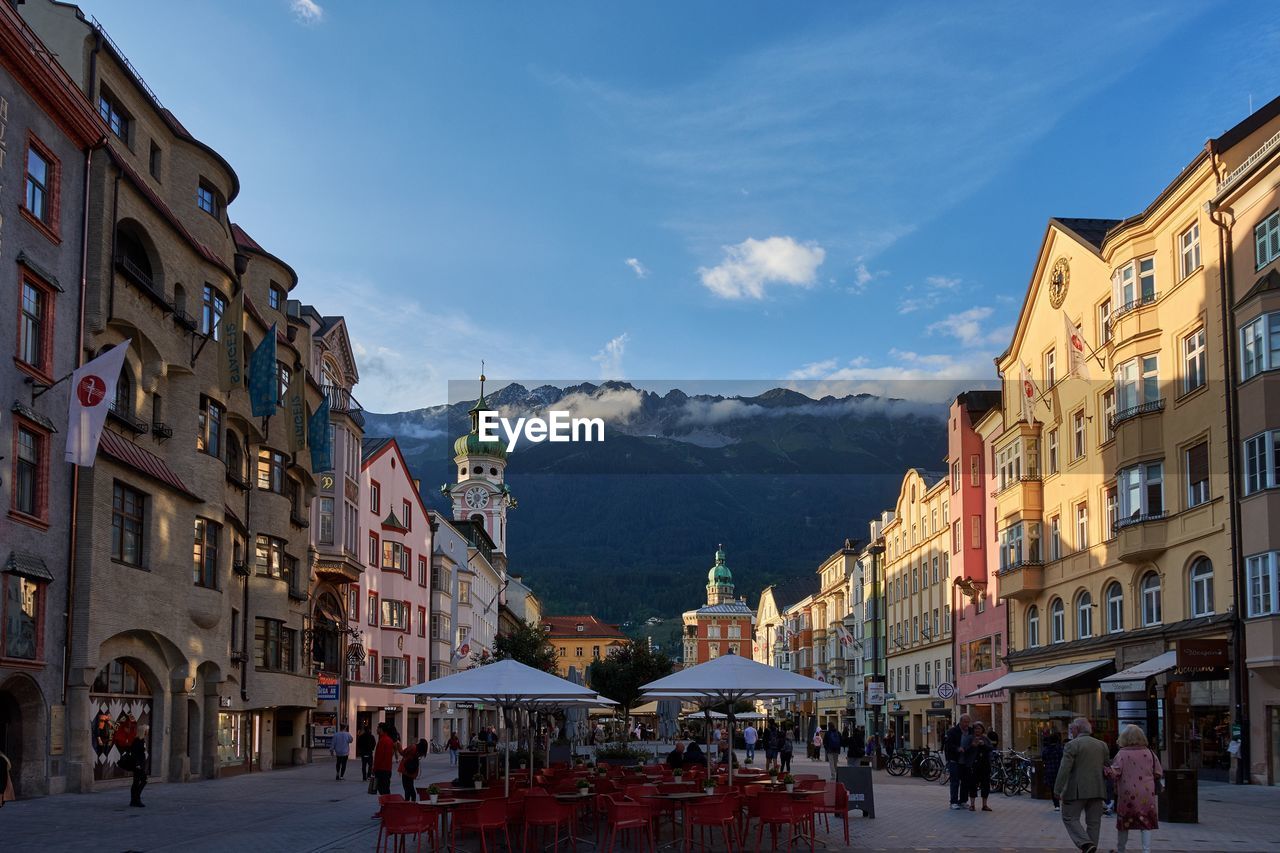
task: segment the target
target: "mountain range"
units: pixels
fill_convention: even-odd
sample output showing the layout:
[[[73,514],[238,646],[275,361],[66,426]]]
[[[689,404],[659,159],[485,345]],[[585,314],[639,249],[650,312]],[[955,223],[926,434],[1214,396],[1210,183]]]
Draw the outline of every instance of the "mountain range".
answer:
[[[845,539],[865,539],[868,520],[894,504],[905,469],[944,470],[946,407],[861,394],[815,398],[780,387],[754,396],[689,395],[677,389],[661,395],[620,381],[566,386],[508,384],[486,397],[490,406],[507,418],[538,414],[552,408],[606,421],[604,442],[519,444],[509,456],[506,479],[519,504],[509,515],[508,560],[540,597],[547,613],[591,613],[612,623],[673,616],[704,603],[706,578],[717,546],[724,545],[739,594],[754,607],[760,591],[770,583],[815,572],[822,560],[842,547]],[[453,479],[452,442],[467,431],[473,399],[393,414],[366,413],[366,436],[396,436],[430,506],[450,513],[438,486]]]

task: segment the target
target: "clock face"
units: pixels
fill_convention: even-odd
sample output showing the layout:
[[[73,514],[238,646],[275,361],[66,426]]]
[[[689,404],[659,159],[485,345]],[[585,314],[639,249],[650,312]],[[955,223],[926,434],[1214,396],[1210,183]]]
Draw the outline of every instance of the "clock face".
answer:
[[[1064,258],[1060,258],[1055,262],[1050,275],[1049,289],[1051,305],[1055,309],[1061,307],[1065,297],[1069,283],[1069,262]]]
[[[464,499],[467,506],[472,509],[481,509],[488,505],[490,497],[488,491],[482,487],[477,486],[467,489],[464,495]]]

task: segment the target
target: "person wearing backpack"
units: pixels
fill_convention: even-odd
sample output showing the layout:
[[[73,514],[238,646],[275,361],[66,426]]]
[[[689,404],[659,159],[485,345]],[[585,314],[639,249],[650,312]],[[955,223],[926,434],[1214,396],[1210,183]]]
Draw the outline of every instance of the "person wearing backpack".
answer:
[[[842,738],[834,722],[829,722],[826,730],[822,737],[822,745],[830,770],[830,777],[833,782],[837,778],[836,773],[842,745]]]
[[[420,769],[420,759],[423,752],[423,748],[426,744],[425,740],[420,740],[416,746],[409,746],[404,750],[398,767],[398,771],[401,777],[405,800],[412,802],[417,801],[416,782]]]
[[[791,765],[794,749],[794,743],[789,730],[784,730],[780,739],[779,760],[780,772],[787,773],[791,772]]]
[[[130,807],[144,807],[140,796],[147,783],[147,750],[146,739],[149,732],[146,726],[139,728],[133,740],[117,761],[117,767],[131,773],[133,779],[130,791]]]

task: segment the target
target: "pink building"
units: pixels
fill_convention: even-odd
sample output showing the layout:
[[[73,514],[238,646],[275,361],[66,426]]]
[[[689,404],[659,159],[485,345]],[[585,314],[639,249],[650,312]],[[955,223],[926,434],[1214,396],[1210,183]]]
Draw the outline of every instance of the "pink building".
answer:
[[[951,476],[953,599],[957,713],[968,713],[975,719],[987,723],[1007,744],[1009,731],[1008,693],[983,694],[981,689],[1008,671],[1002,659],[1006,651],[1006,606],[996,593],[998,550],[994,545],[994,467],[989,439],[1000,434],[1002,423],[1000,391],[971,391],[960,394],[950,408],[948,423],[948,459]]]
[[[405,743],[430,736],[429,704],[414,703],[413,698],[399,693],[404,687],[426,681],[430,664],[429,641],[427,634],[431,589],[432,530],[414,478],[394,438],[365,438],[362,447],[360,524],[366,568],[358,584],[350,585],[348,604],[349,626],[360,634],[358,641],[365,651],[365,661],[349,670],[344,718],[355,722],[353,733],[379,722],[393,722]]]

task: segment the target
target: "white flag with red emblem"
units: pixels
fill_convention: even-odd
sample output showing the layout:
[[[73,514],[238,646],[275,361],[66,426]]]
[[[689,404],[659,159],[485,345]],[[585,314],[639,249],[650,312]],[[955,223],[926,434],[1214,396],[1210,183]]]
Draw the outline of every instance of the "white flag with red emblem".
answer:
[[[77,369],[71,376],[67,439],[65,458],[67,462],[89,467],[94,464],[105,419],[115,395],[125,356],[131,340],[126,340]]]
[[[1035,402],[1039,396],[1039,391],[1031,377],[1030,372],[1025,363],[1019,362],[1021,371],[1019,392],[1021,403],[1021,409],[1023,420],[1030,424],[1035,422],[1034,411]]]
[[[1076,327],[1064,310],[1062,314],[1064,320],[1070,373],[1088,381],[1091,377],[1088,365],[1087,346],[1080,331]]]

